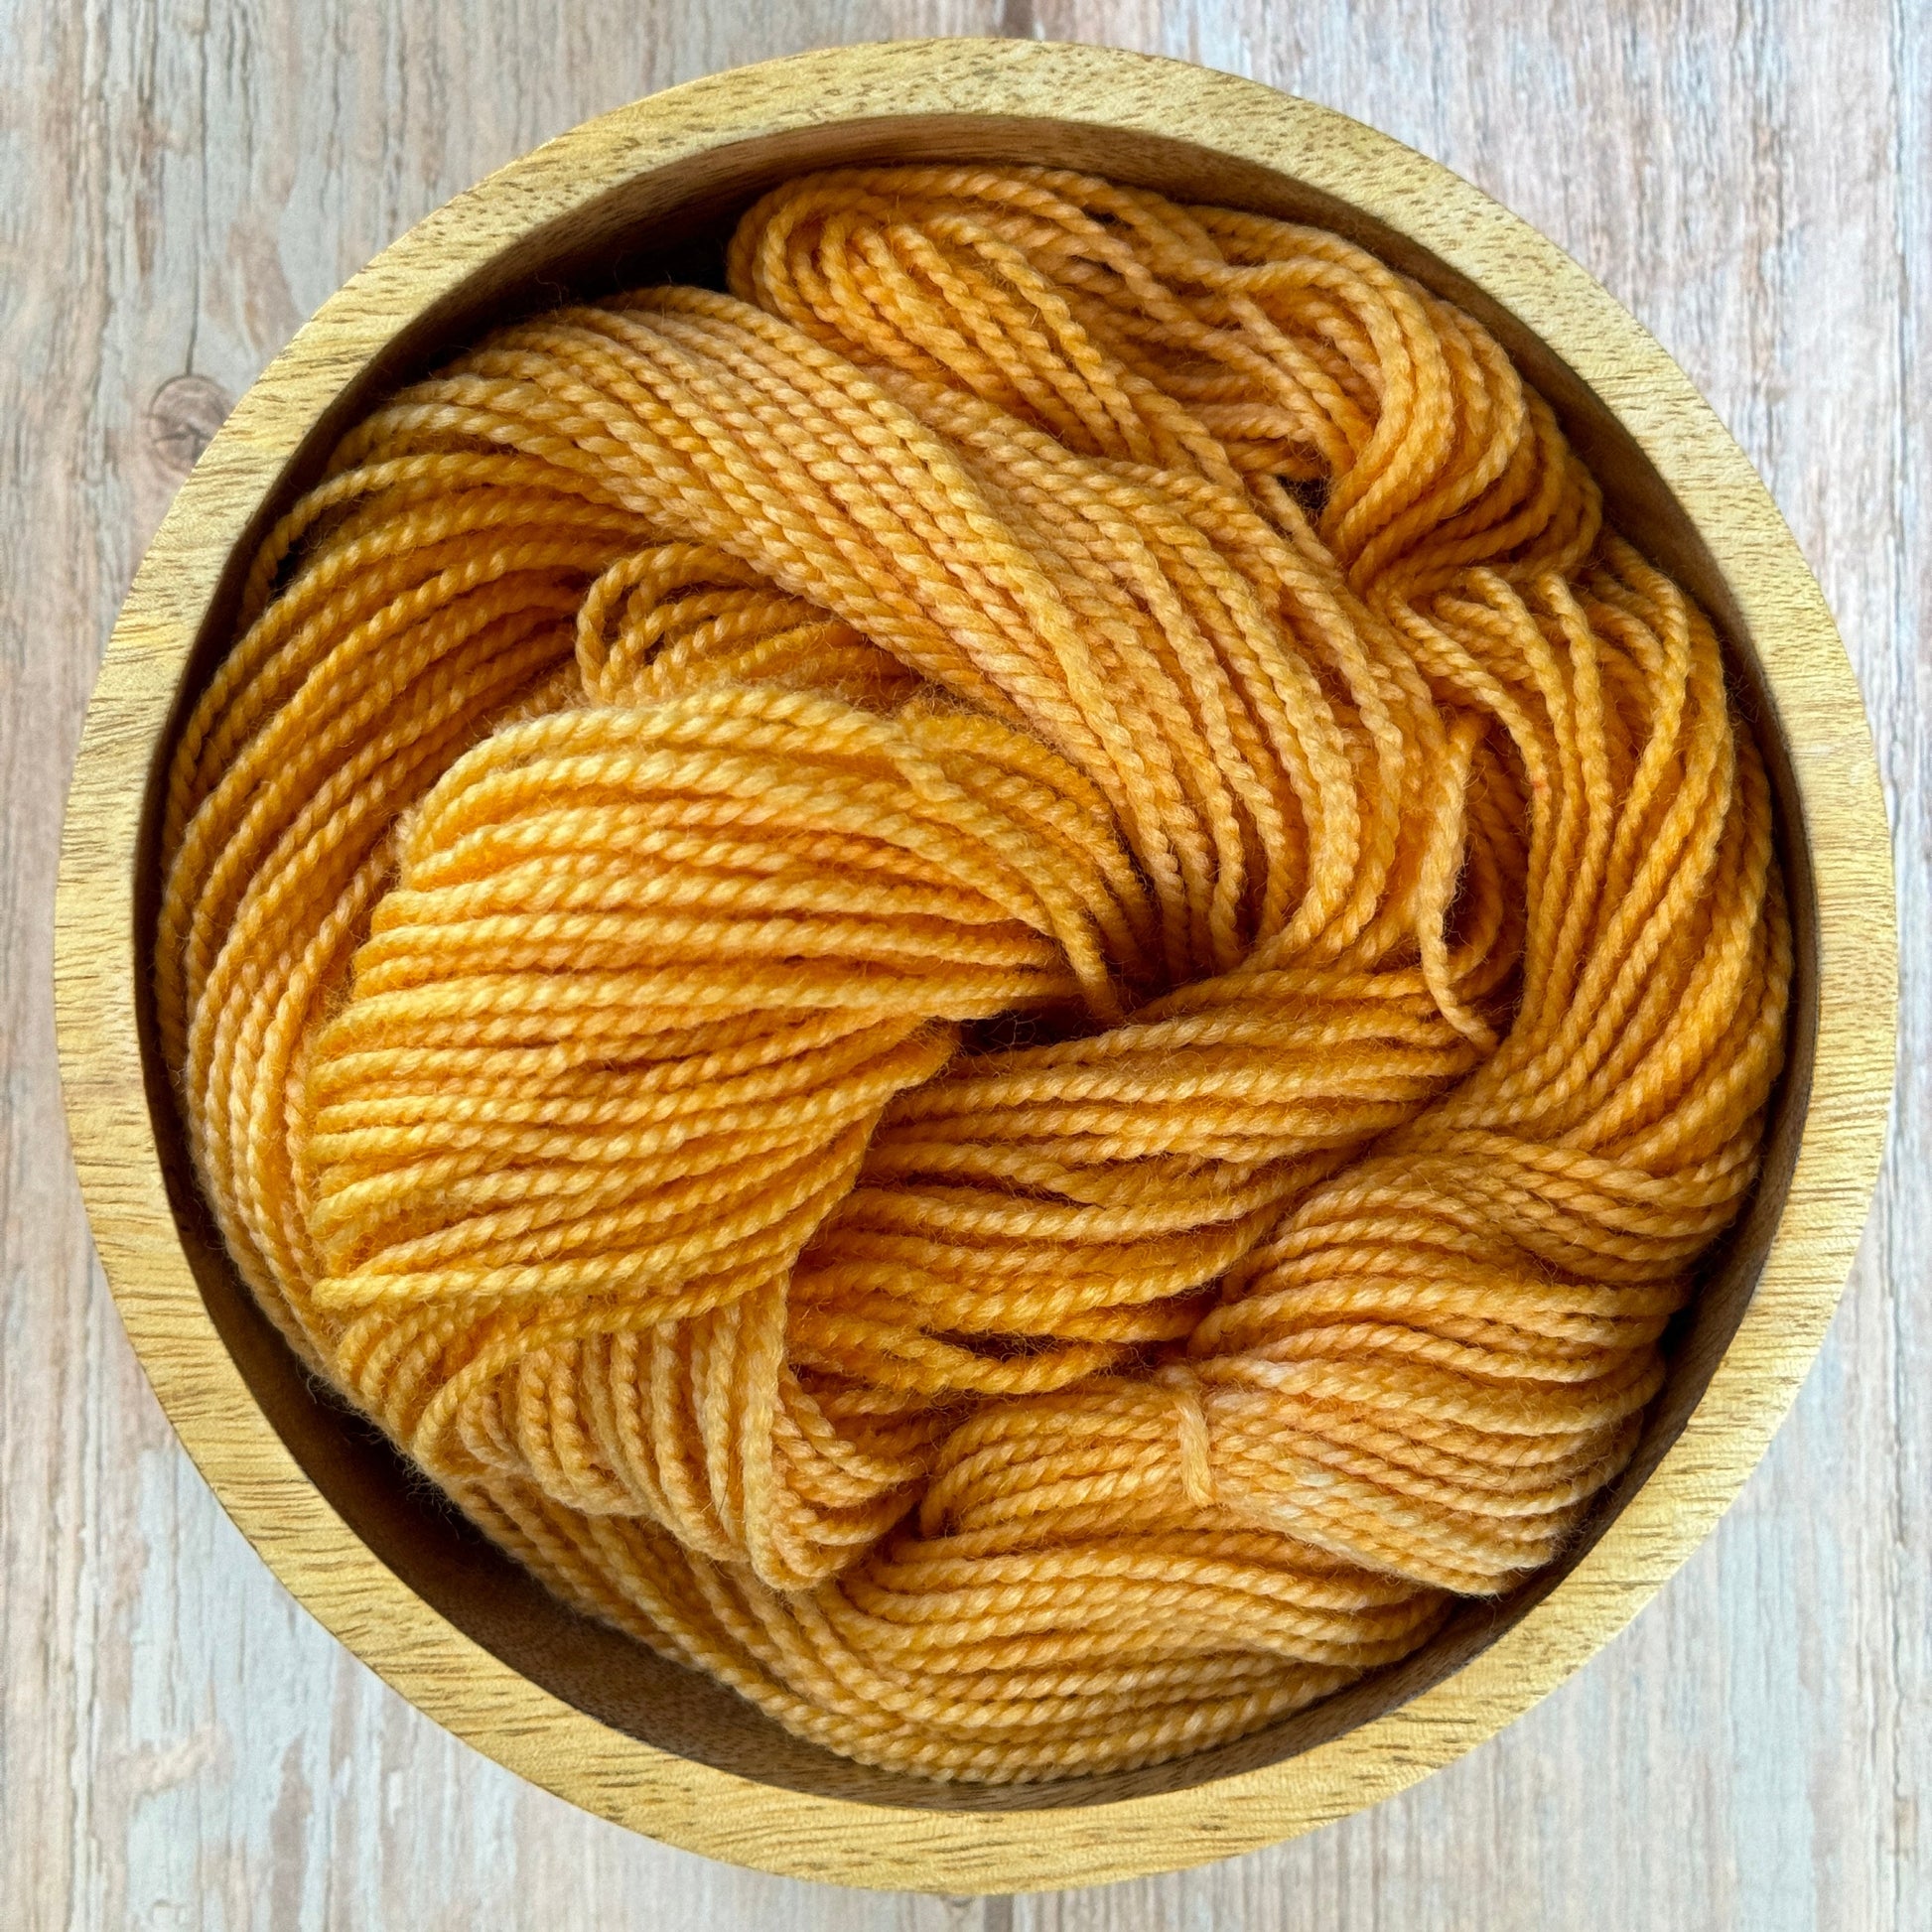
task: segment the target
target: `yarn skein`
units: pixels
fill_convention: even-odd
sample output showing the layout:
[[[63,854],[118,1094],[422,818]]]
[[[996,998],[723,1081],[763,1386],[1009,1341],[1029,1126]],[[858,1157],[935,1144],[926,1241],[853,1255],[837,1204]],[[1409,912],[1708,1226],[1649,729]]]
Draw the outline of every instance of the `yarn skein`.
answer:
[[[518,321],[372,411],[265,541],[246,585],[237,636],[182,731],[165,795],[157,1010],[201,1183],[240,1273],[298,1353],[563,1599],[731,1686],[800,1736],[892,1770],[1000,1784],[1145,1765],[1240,1736],[1418,1647],[1462,1596],[1496,1596],[1551,1560],[1630,1456],[1664,1369],[1658,1340],[1750,1185],[1782,1047],[1792,952],[1764,770],[1699,608],[1611,531],[1550,409],[1474,321],[1333,234],[1044,169],[932,166],[819,173],[774,190],[736,228],[725,292],[654,287]]]

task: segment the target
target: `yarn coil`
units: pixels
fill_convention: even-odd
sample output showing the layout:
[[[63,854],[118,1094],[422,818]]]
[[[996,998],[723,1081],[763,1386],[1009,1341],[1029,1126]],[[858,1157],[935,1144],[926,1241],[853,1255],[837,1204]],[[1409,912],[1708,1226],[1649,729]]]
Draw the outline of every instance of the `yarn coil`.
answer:
[[[1751,1184],[1783,1040],[1792,952],[1763,766],[1703,613],[1614,533],[1552,412],[1478,324],[1336,235],[1047,169],[922,166],[805,176],[766,195],[736,228],[722,291],[657,286],[517,321],[372,411],[269,535],[246,582],[236,638],[182,730],[164,799],[156,1005],[199,1177],[239,1272],[300,1356],[565,1600],[733,1687],[802,1737],[890,1769],[998,1784],[1145,1765],[1240,1736],[1418,1647],[1462,1597],[1503,1593],[1556,1555],[1630,1456],[1664,1369],[1659,1340]]]

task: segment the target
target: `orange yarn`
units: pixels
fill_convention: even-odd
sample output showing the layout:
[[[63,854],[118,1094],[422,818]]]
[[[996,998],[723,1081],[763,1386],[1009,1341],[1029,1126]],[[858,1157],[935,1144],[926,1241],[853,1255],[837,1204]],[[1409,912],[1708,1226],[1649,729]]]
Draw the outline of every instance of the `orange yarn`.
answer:
[[[737,229],[726,294],[656,287],[513,325],[372,413],[262,548],[234,644],[181,737],[166,803],[158,1009],[203,1183],[237,1265],[295,1347],[562,1597],[734,1686],[794,1731],[862,1760],[939,1777],[1011,1782],[1150,1763],[1245,1733],[1422,1643],[1457,1593],[1496,1594],[1551,1558],[1630,1454],[1696,1262],[1749,1187],[1781,1045],[1791,950],[1759,755],[1727,708],[1718,642],[1697,607],[1611,533],[1549,409],[1474,322],[1333,235],[1051,171],[943,166],[816,175],[773,192]]]

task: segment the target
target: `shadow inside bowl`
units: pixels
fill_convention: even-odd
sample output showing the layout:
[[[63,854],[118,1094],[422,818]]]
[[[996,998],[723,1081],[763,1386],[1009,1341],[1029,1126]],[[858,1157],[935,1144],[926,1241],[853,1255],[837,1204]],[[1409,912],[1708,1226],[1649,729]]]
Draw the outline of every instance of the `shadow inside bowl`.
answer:
[[[233,551],[197,644],[147,792],[135,909],[145,991],[159,890],[159,794],[182,719],[228,645],[244,572],[268,527],[319,475],[335,442],[387,391],[426,372],[497,322],[569,299],[653,281],[722,282],[723,244],[737,215],[765,189],[810,168],[929,159],[1045,163],[1093,172],[1179,198],[1318,224],[1342,233],[1480,319],[1549,402],[1601,484],[1610,521],[1698,599],[1724,637],[1734,694],[1757,734],[1771,777],[1796,948],[1788,1059],[1772,1105],[1761,1175],[1742,1215],[1705,1263],[1699,1295],[1667,1334],[1668,1381],[1647,1412],[1639,1451],[1564,1555],[1506,1599],[1468,1603],[1413,1656],[1261,1732],[1168,1765],[1027,1787],[978,1788],[872,1770],[795,1738],[731,1691],[569,1609],[475,1531],[373,1429],[314,1383],[255,1304],[225,1255],[194,1179],[149,1002],[139,1015],[150,1111],[182,1242],[215,1326],[262,1409],[307,1475],[381,1562],[446,1619],[528,1679],[580,1710],[662,1750],[776,1787],[891,1806],[953,1811],[1064,1808],[1188,1788],[1295,1756],[1391,1710],[1454,1673],[1562,1584],[1647,1477],[1694,1411],[1749,1301],[1790,1184],[1809,1092],[1818,1022],[1817,906],[1796,788],[1770,693],[1728,588],[1693,523],[1609,408],[1512,315],[1433,255],[1342,203],[1264,168],[1163,137],[1051,120],[948,115],[869,119],[746,140],[618,185],[585,210],[518,240],[394,339],[318,419]]]

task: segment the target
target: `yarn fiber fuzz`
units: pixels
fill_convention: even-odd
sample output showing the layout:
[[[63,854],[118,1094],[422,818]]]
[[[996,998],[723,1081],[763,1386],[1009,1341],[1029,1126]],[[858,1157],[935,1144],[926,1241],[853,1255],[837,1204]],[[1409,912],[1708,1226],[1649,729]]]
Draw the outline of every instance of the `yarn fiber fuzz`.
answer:
[[[775,189],[737,227],[725,292],[658,286],[518,321],[374,409],[261,548],[233,642],[179,739],[166,797],[157,1009],[201,1182],[240,1273],[303,1358],[565,1600],[733,1687],[795,1732],[874,1766],[1005,1783],[1150,1764],[1247,1733],[1424,1643],[1459,1597],[1498,1595],[1551,1560],[1630,1456],[1664,1370],[1658,1340],[1750,1185],[1781,1050],[1792,956],[1765,773],[1703,613],[1614,533],[1550,409],[1478,324],[1336,235],[1043,169],[935,166],[816,174]]]

